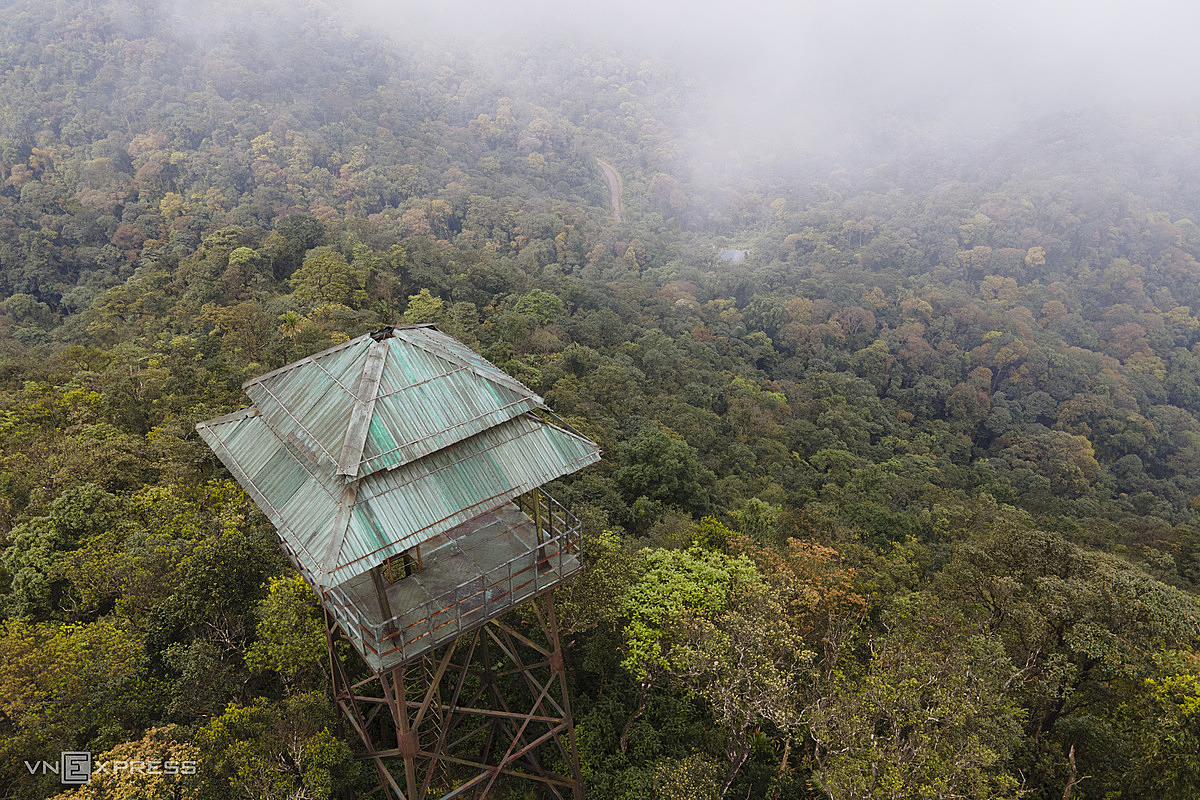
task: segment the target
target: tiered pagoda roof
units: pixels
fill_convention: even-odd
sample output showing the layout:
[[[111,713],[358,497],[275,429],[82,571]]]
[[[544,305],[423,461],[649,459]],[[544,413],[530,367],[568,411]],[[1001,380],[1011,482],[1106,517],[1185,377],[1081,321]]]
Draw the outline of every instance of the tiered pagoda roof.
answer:
[[[443,534],[554,479],[599,460],[599,447],[568,427],[548,420],[543,399],[459,342],[429,326],[400,326],[357,338],[251,380],[244,385],[253,406],[197,425],[197,430],[275,526],[304,575],[316,589],[346,583],[393,557]]]

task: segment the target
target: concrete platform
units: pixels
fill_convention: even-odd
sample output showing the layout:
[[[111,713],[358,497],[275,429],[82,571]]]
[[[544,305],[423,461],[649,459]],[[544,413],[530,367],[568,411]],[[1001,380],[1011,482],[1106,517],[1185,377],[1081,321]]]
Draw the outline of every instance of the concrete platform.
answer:
[[[550,540],[543,521],[545,545],[538,547],[535,522],[512,503],[507,503],[429,540],[421,546],[422,570],[386,587],[386,600],[392,616],[386,620],[371,575],[361,575],[335,588],[358,614],[357,630],[346,631],[364,659],[375,669],[384,670],[399,665],[480,626],[531,597],[579,572],[579,526],[573,518],[569,530]]]

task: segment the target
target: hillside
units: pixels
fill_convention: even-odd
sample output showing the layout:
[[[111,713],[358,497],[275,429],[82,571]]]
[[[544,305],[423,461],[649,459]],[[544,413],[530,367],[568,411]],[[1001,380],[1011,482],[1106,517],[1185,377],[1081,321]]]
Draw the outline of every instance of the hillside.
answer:
[[[445,48],[392,29],[376,35],[316,1],[284,7],[66,0],[47,6],[19,0],[0,9],[0,300],[0,798],[54,797],[62,785],[21,765],[69,751],[197,760],[202,769],[159,790],[186,798],[353,797],[374,785],[328,702],[322,616],[260,514],[194,432],[195,423],[246,405],[242,381],[395,321],[435,323],[541,394],[558,413],[603,446],[605,460],[554,489],[586,524],[588,571],[558,596],[589,798],[892,797],[1193,798],[1200,787],[1200,262],[1200,118],[1150,109],[1045,115],[995,138],[851,153],[759,171],[690,159],[689,82],[669,65],[562,44],[495,55]],[[82,797],[145,796],[129,777],[60,793]],[[603,163],[619,173],[623,208],[615,219]],[[717,257],[723,247],[749,251],[737,266]]]

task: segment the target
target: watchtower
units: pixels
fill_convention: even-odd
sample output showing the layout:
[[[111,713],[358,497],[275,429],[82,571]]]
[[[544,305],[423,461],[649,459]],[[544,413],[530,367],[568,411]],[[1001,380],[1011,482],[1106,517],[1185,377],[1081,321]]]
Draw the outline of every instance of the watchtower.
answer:
[[[462,344],[430,326],[399,326],[357,338],[244,383],[253,406],[197,425],[199,433],[275,526],[282,547],[323,603],[336,703],[363,743],[381,779],[376,791],[402,799],[484,796],[502,775],[537,780],[556,797],[583,795],[551,588],[580,571],[581,524],[540,487],[600,459],[599,447],[551,414],[540,397]],[[497,618],[521,605],[542,634],[521,633]],[[343,668],[335,648],[339,638],[348,641],[363,660],[363,669]]]

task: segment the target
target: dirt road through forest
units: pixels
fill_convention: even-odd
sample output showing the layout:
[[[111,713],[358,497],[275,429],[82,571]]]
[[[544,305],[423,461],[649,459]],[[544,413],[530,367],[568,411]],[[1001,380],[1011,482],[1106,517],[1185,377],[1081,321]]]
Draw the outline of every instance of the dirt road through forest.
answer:
[[[603,172],[609,188],[610,196],[610,201],[613,211],[615,220],[618,224],[622,222],[621,180],[619,175],[613,167],[603,160],[596,159]]]

